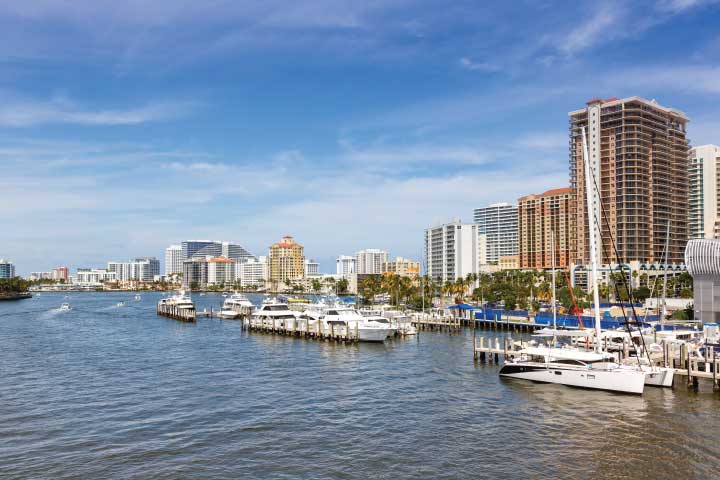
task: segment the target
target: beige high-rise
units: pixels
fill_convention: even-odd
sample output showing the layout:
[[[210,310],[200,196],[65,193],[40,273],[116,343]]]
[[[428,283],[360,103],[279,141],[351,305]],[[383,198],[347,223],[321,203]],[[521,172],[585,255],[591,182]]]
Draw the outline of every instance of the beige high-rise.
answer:
[[[269,254],[269,265],[270,269],[269,276],[271,281],[282,282],[289,280],[296,280],[304,277],[304,268],[305,262],[304,251],[304,247],[294,241],[293,236],[284,236],[281,241],[274,244],[270,247]]]
[[[570,235],[569,222],[572,191],[567,187],[547,191],[541,194],[532,194],[518,199],[519,257],[519,266],[523,269],[552,269],[551,230],[554,234],[556,255],[555,260],[555,268],[566,268],[570,262]]]
[[[595,215],[601,226],[601,234],[597,236],[599,263],[604,264],[617,262],[610,240],[611,234],[619,251],[620,262],[661,262],[666,236],[666,227],[670,221],[669,262],[682,262],[687,239],[688,191],[688,142],[686,138],[686,125],[689,120],[683,112],[637,97],[622,99],[595,99],[587,102],[587,107],[570,113],[570,186],[573,192],[571,220],[571,258],[576,263],[585,264],[590,262],[583,151],[581,127],[586,127],[590,163],[600,194],[594,191]],[[608,218],[608,223],[603,219],[600,200]]]

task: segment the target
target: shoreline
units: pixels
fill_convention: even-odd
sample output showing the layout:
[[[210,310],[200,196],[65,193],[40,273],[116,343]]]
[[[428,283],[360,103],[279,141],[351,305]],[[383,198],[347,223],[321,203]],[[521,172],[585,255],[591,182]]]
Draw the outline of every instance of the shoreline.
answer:
[[[11,301],[32,298],[32,293],[28,292],[21,292],[23,293],[5,294],[0,294],[0,301]]]

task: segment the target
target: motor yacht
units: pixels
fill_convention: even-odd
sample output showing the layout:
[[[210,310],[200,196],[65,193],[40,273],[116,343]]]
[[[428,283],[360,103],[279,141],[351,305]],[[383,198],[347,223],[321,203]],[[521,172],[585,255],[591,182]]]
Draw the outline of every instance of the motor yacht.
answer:
[[[179,290],[178,293],[170,297],[161,299],[159,304],[173,306],[179,309],[190,309],[194,310],[195,306],[190,296],[183,290]]]
[[[287,304],[281,303],[275,299],[268,299],[259,307],[254,311],[250,317],[250,321],[255,324],[259,323],[262,327],[281,328],[287,328],[292,325],[290,322],[297,319],[297,312],[292,311]]]
[[[229,319],[235,319],[243,315],[248,315],[252,313],[254,306],[250,300],[245,295],[238,293],[233,293],[232,295],[224,300],[219,317]]]
[[[325,329],[338,328],[349,328],[350,332],[357,331],[358,335],[358,340],[370,342],[382,342],[395,332],[390,324],[369,320],[352,308],[342,307],[328,307],[321,320]]]

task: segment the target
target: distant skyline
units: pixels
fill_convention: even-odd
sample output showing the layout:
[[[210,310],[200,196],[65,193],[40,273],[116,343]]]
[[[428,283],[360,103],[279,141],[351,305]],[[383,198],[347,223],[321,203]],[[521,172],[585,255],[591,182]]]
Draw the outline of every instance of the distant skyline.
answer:
[[[41,0],[0,4],[0,225],[0,257],[12,260],[22,276],[62,265],[100,267],[108,261],[152,255],[162,260],[165,247],[193,237],[236,241],[258,256],[285,234],[290,234],[330,273],[336,256],[377,247],[396,255],[421,260],[424,228],[456,218],[471,222],[473,209],[499,202],[515,203],[518,197],[568,185],[568,112],[582,107],[589,98],[641,96],[687,113],[692,146],[720,142],[720,33],[709,27],[720,22],[720,2],[685,0],[646,2],[422,2],[409,0],[288,2],[279,0],[194,2],[193,6],[169,0],[121,2]]]

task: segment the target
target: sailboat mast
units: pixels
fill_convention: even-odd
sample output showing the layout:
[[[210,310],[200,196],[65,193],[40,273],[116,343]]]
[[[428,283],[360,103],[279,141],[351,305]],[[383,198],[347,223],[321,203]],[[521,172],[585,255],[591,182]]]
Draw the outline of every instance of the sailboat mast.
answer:
[[[555,234],[551,227],[550,232],[550,248],[553,250],[550,256],[552,263],[552,271],[553,301],[553,346],[555,346],[555,333],[557,330],[557,302],[555,296]]]
[[[601,352],[601,343],[600,339],[601,333],[599,302],[598,268],[597,261],[597,251],[595,231],[596,227],[594,220],[594,206],[592,190],[591,189],[593,184],[589,156],[589,152],[586,134],[585,127],[581,127],[581,131],[583,139],[583,153],[585,168],[585,184],[588,222],[588,230],[590,245],[590,252],[592,268],[593,291],[594,311],[596,338],[596,351]]]
[[[664,275],[663,284],[661,324],[664,325],[667,312],[667,307],[666,303],[667,295],[667,276],[668,256],[669,242],[670,224],[670,220],[668,220],[666,234],[666,239],[664,261]]]

